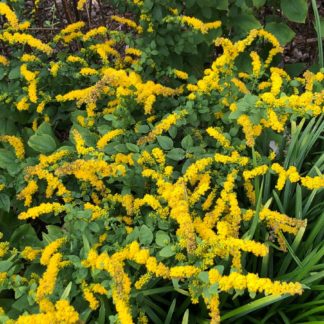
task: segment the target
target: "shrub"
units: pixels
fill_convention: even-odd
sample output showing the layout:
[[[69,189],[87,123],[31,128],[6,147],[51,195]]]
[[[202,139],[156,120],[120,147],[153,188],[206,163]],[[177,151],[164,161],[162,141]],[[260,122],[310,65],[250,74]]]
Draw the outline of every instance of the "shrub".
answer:
[[[304,233],[307,221],[301,217],[294,218],[291,210],[272,207],[271,189],[275,188],[276,205],[280,205],[280,192],[285,188],[298,187],[298,197],[316,196],[324,180],[319,170],[324,162],[316,162],[317,168],[303,169],[303,159],[297,164],[282,157],[289,142],[289,126],[302,118],[311,119],[310,125],[316,125],[317,133],[312,136],[314,143],[319,139],[323,99],[323,73],[306,72],[303,77],[291,79],[283,69],[269,66],[273,57],[282,50],[278,40],[266,31],[253,29],[244,39],[233,42],[226,38],[217,38],[214,44],[223,49],[198,80],[182,71],[168,68],[168,79],[162,84],[141,75],[140,63],[141,51],[130,47],[117,51],[118,42],[126,39],[102,26],[83,33],[84,23],[78,22],[66,27],[47,45],[26,32],[27,24],[20,23],[8,6],[2,5],[0,11],[8,20],[8,27],[0,34],[0,39],[10,45],[10,55],[1,56],[2,104],[0,164],[1,170],[0,218],[3,235],[0,252],[2,321],[67,323],[86,322],[119,322],[123,323],[171,321],[176,303],[185,298],[178,316],[189,317],[187,309],[190,302],[201,305],[196,320],[209,318],[215,323],[220,321],[219,307],[228,302],[228,296],[257,299],[259,308],[292,295],[299,295],[307,288],[299,272],[281,280],[264,268],[270,258],[291,250],[290,241]],[[272,48],[263,60],[254,49],[262,38]],[[250,58],[245,73],[236,68],[242,54]],[[167,293],[179,298],[172,302],[165,298]],[[69,50],[72,41],[80,51]],[[166,313],[161,305],[170,307]],[[290,267],[288,258],[284,267]]]
[[[155,73],[151,69],[163,72],[167,66],[187,71],[198,76],[215,55],[215,49],[210,46],[215,38],[223,34],[235,40],[245,37],[252,29],[264,28],[275,35],[283,46],[292,40],[295,33],[289,26],[291,22],[304,23],[308,12],[308,6],[306,0],[299,0],[292,5],[289,1],[284,0],[278,1],[226,1],[195,0],[182,2],[161,0],[155,1],[148,0],[140,1],[124,1],[114,0],[109,2],[122,13],[131,12],[140,29],[140,35],[133,40],[133,46],[143,51],[142,66],[147,73]],[[276,14],[281,11],[281,18]],[[209,23],[204,25],[201,21]]]

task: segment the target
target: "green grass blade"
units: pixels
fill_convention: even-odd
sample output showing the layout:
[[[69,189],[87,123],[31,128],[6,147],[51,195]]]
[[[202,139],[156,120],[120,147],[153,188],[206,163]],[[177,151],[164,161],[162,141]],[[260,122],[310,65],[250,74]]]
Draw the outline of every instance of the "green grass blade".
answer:
[[[170,324],[172,319],[173,314],[175,309],[176,303],[176,298],[174,298],[171,304],[166,317],[164,324]]]
[[[321,23],[319,13],[317,8],[317,4],[315,0],[312,0],[312,6],[314,14],[315,19],[315,23],[317,36],[318,44],[319,60],[319,64],[322,69],[324,66],[323,44],[322,40],[321,27]]]
[[[287,295],[283,295],[281,296],[269,296],[263,297],[259,299],[237,308],[233,310],[228,312],[221,317],[221,320],[225,320],[231,318],[239,318],[244,316],[245,315],[265,307],[274,303],[282,300],[290,296]]]

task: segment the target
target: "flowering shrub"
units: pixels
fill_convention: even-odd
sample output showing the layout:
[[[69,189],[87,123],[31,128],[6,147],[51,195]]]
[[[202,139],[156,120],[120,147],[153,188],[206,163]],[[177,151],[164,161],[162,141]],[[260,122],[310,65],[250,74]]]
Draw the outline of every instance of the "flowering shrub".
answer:
[[[1,55],[1,119],[0,154],[1,182],[0,217],[3,236],[0,246],[0,282],[1,320],[7,323],[75,323],[79,321],[104,323],[161,322],[160,318],[170,322],[172,314],[155,305],[148,296],[176,291],[194,304],[201,302],[202,317],[211,319],[212,324],[220,322],[220,307],[229,295],[240,296],[247,293],[252,298],[270,297],[272,301],[291,295],[300,295],[307,286],[293,277],[282,280],[257,273],[256,263],[265,263],[274,248],[282,254],[291,249],[289,241],[305,232],[307,220],[280,212],[266,194],[273,185],[277,196],[286,187],[296,186],[301,198],[312,192],[313,198],[324,184],[319,168],[302,169],[302,165],[282,164],[279,145],[286,146],[289,125],[302,118],[320,121],[323,110],[323,73],[305,72],[304,76],[292,79],[283,69],[271,66],[272,58],[283,50],[278,40],[264,29],[252,30],[246,38],[235,42],[219,37],[213,42],[223,50],[197,80],[180,70],[169,69],[168,79],[164,83],[141,76],[141,51],[135,48],[118,46],[123,37],[103,26],[84,32],[84,22],[77,22],[61,30],[50,43],[44,43],[27,33],[28,23],[21,23],[8,6],[1,3],[0,12],[7,20],[7,27],[0,35],[1,41],[10,45],[10,55]],[[267,57],[262,60],[256,49],[261,38],[271,46]],[[236,64],[242,54],[249,56],[249,73],[238,70]],[[201,22],[200,32],[217,27],[220,23],[206,24]],[[131,27],[141,31],[135,22],[123,20]],[[69,51],[72,42],[78,45],[79,51]],[[181,18],[184,24],[192,25],[195,20]]]
[[[288,26],[288,22],[304,23],[308,12],[307,0],[298,0],[292,5],[288,0],[274,1],[245,1],[223,0],[219,1],[201,0],[177,1],[155,0],[145,0],[141,1],[133,0],[123,1],[113,0],[108,2],[119,10],[120,14],[131,11],[136,23],[130,23],[122,17],[112,17],[112,19],[124,23],[131,29],[137,29],[140,33],[139,37],[131,39],[133,46],[142,50],[143,54],[141,67],[147,73],[156,75],[156,71],[165,74],[166,66],[170,66],[190,72],[190,74],[199,75],[214,55],[215,50],[211,45],[214,39],[222,34],[228,35],[235,40],[245,37],[253,29],[264,28],[275,35],[283,46],[291,41],[296,33]],[[275,12],[281,12],[281,18],[279,22]]]

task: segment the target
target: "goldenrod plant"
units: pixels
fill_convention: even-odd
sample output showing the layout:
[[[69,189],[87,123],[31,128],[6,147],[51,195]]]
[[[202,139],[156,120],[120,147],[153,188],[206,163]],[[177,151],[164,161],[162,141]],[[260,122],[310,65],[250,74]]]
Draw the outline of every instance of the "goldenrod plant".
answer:
[[[29,24],[20,21],[9,5],[1,2],[0,13],[7,21],[0,38],[11,49],[0,58],[1,117],[0,138],[0,227],[2,234],[0,246],[0,321],[4,323],[169,323],[173,322],[214,323],[235,318],[242,322],[263,320],[299,323],[307,314],[294,312],[292,301],[322,290],[323,267],[322,220],[323,156],[318,155],[323,128],[323,72],[306,72],[301,76],[293,78],[281,68],[272,65],[273,58],[284,50],[275,36],[263,29],[252,29],[245,38],[235,41],[219,36],[212,42],[221,51],[197,79],[190,73],[166,66],[167,79],[164,83],[160,75],[150,78],[141,67],[143,51],[123,44],[128,38],[103,26],[87,29],[82,21],[68,25],[47,42],[41,41],[29,33]],[[196,18],[180,16],[174,11],[174,20],[203,34],[222,25],[219,21],[204,23]],[[111,17],[141,34],[142,27],[128,18]],[[258,54],[261,40],[270,46],[266,58]],[[242,55],[248,58],[246,72],[236,66]],[[253,318],[247,314],[260,309],[267,313]],[[312,320],[322,317],[319,309],[309,315]],[[82,9],[86,2],[78,1],[78,9]],[[71,43],[77,43],[79,50],[72,50]]]

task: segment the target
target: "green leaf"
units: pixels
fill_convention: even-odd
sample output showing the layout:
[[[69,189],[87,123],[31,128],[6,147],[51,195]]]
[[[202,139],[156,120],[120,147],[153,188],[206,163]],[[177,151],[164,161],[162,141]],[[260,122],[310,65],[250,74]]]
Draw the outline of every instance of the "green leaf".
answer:
[[[187,309],[184,314],[182,321],[182,323],[180,324],[188,324],[189,322],[189,309]]]
[[[279,41],[281,45],[284,45],[291,41],[295,35],[295,33],[287,24],[283,23],[280,23],[272,22],[267,24],[266,23],[265,29],[274,35]]]
[[[126,146],[128,150],[132,152],[137,153],[139,152],[139,147],[136,145],[132,143],[126,143]]]
[[[0,209],[5,211],[8,212],[9,212],[10,208],[10,197],[7,195],[3,193],[0,193]]]
[[[220,10],[228,10],[228,4],[229,6],[228,0],[218,0],[214,2],[213,7]]]
[[[173,140],[170,138],[166,136],[157,136],[157,140],[161,148],[165,150],[171,150],[173,147]]]
[[[169,244],[170,242],[170,238],[168,234],[166,232],[159,230],[158,232],[157,230],[155,242],[160,246],[163,247]]]
[[[148,226],[144,225],[142,225],[140,229],[139,238],[140,243],[144,245],[148,245],[152,243],[154,237],[152,232]]]
[[[127,244],[132,242],[136,240],[138,240],[139,236],[139,231],[138,227],[135,227],[133,231],[129,234],[128,234],[126,238],[126,242]]]
[[[192,135],[188,135],[186,136],[182,139],[181,144],[182,148],[186,150],[190,149],[193,145],[193,140],[191,136]]]
[[[0,273],[3,272],[7,272],[13,264],[14,263],[7,260],[3,260],[5,261],[0,261]]]
[[[0,67],[0,80],[2,80],[5,76],[7,72],[7,70],[2,67]]]
[[[15,162],[16,158],[14,153],[5,149],[0,149],[0,168],[7,169],[9,165]]]
[[[285,294],[287,295],[271,296],[266,296],[254,301],[247,304],[234,309],[234,310],[228,312],[221,317],[222,322],[223,321],[227,319],[232,318],[242,317],[247,314],[267,306],[271,304],[289,297],[289,295]]]
[[[284,15],[291,21],[300,23],[304,23],[307,16],[308,7],[307,5],[307,1],[305,0],[293,0],[295,1],[287,0],[281,0],[281,9]]]
[[[198,274],[198,279],[202,281],[202,282],[207,284],[209,281],[209,276],[207,271],[203,271]]]
[[[70,293],[72,286],[72,281],[70,281],[68,285],[67,285],[60,298],[60,300],[64,300],[64,299],[68,300],[68,297]]]
[[[37,152],[44,153],[49,153],[53,152],[56,148],[56,143],[54,139],[49,135],[45,134],[36,134],[31,136],[28,142],[28,144],[31,148]]]
[[[18,79],[20,76],[20,66],[17,66],[13,68],[10,72],[8,76],[10,80]]]
[[[262,6],[266,3],[266,0],[253,0],[253,3],[254,7],[258,8]]]
[[[260,28],[261,26],[260,22],[256,19],[254,15],[247,13],[243,13],[238,16],[231,16],[230,21],[235,30],[236,34],[245,34],[249,32],[251,30]]]
[[[10,238],[10,244],[13,245],[18,248],[23,248],[28,245],[35,247],[41,246],[41,242],[40,242],[34,229],[30,224],[24,224],[20,226],[13,232],[13,233]]]
[[[171,150],[167,155],[168,158],[175,161],[179,161],[184,159],[185,157],[185,151],[183,149],[179,148],[175,148]]]
[[[176,298],[174,298],[170,306],[167,316],[165,320],[165,324],[170,324],[171,322],[172,316],[174,312],[176,304]]]
[[[169,246],[167,246],[163,248],[159,251],[159,255],[164,258],[168,258],[176,254],[176,253],[173,246],[167,245]]]
[[[51,126],[49,123],[45,122],[43,122],[38,128],[36,132],[36,134],[42,135],[45,134],[50,136],[53,137],[55,136]]]
[[[155,20],[160,21],[163,17],[162,13],[162,9],[160,5],[155,5],[152,11],[152,16]]]

